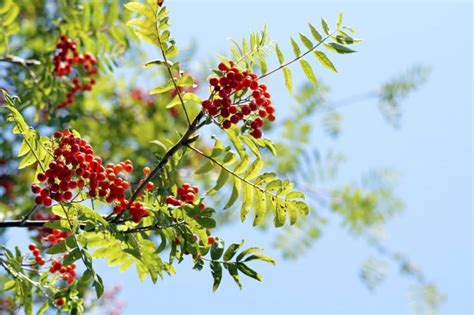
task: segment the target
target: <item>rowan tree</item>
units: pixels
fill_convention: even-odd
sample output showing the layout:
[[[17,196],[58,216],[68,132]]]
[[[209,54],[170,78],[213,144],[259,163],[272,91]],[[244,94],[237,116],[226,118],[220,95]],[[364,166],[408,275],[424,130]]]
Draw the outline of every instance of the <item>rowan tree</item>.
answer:
[[[206,73],[192,73],[188,65],[193,52],[181,52],[173,39],[169,13],[162,1],[104,2],[94,1],[22,1],[3,1],[0,9],[2,70],[1,133],[1,183],[4,189],[1,211],[0,234],[11,228],[29,230],[30,245],[12,248],[0,244],[0,263],[4,271],[1,277],[3,310],[24,309],[24,313],[56,311],[78,314],[95,307],[104,306],[100,300],[85,299],[93,288],[98,299],[104,294],[104,282],[94,268],[94,260],[103,259],[121,271],[134,267],[141,279],[150,278],[154,282],[175,272],[175,264],[191,259],[196,270],[209,270],[213,280],[212,290],[217,290],[223,276],[228,275],[241,288],[241,277],[263,280],[253,267],[256,261],[276,264],[257,244],[244,245],[243,235],[224,241],[218,234],[219,228],[229,222],[251,220],[254,226],[284,228],[276,237],[276,245],[288,258],[302,253],[319,234],[319,226],[323,221],[314,209],[315,204],[304,197],[309,190],[300,176],[312,164],[304,162],[310,126],[304,119],[314,114],[326,88],[318,81],[313,67],[317,64],[331,71],[337,71],[330,57],[333,53],[347,55],[355,52],[353,46],[359,42],[353,28],[345,25],[341,13],[331,25],[322,17],[319,28],[309,22],[306,32],[293,35],[287,43],[279,44],[272,40],[265,27],[240,41],[233,41],[228,55],[217,55]],[[349,186],[330,192],[330,208],[344,218],[351,230],[359,232],[384,221],[400,207],[398,199],[392,197],[390,187],[380,185],[373,189]],[[376,94],[389,119],[396,117],[399,99],[419,85],[411,78],[388,83]],[[302,106],[279,122],[279,100],[272,97],[272,90],[285,86]],[[329,134],[337,136],[339,116],[333,108],[326,112],[323,123]],[[309,84],[296,90],[293,86],[292,71],[303,71]],[[138,85],[143,72],[155,85],[151,89]],[[304,231],[305,240],[295,243],[291,234],[295,229]],[[282,79],[281,86],[267,86],[266,79],[274,75]],[[150,44],[155,55],[148,59],[142,48],[143,41]],[[280,45],[292,46],[292,57],[283,55]]]

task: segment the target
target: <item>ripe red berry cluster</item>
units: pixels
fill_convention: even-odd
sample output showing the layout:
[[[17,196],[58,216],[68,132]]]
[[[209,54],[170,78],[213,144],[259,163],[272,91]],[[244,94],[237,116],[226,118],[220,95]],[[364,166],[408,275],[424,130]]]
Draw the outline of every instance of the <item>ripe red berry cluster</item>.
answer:
[[[36,263],[41,266],[45,264],[46,261],[45,260],[41,255],[41,253],[40,251],[35,244],[31,243],[33,244],[29,244],[28,248],[32,253],[35,258]]]
[[[143,102],[145,102],[148,107],[152,107],[153,106],[155,102],[155,98],[147,93],[146,92],[143,88],[139,87],[134,87],[130,93],[131,98],[136,101]]]
[[[76,270],[75,272],[76,265],[72,264],[68,266],[63,266],[63,264],[60,260],[56,259],[52,259],[50,269],[49,267],[49,272],[53,274],[59,272],[61,275],[62,280],[70,284],[74,282],[76,275]],[[52,246],[62,241],[69,236],[70,233],[53,229],[51,233],[41,239],[41,243],[46,243]],[[28,247],[29,249],[35,257],[36,263],[41,266],[45,264],[45,261],[36,245],[32,243]],[[63,259],[67,257],[69,253],[67,253],[62,256]]]
[[[221,62],[217,67],[222,74],[218,77],[214,77],[210,78],[209,83],[213,89],[210,99],[202,101],[202,105],[211,116],[218,116],[222,117],[221,125],[225,129],[230,128],[232,124],[237,124],[241,121],[244,121],[245,126],[251,130],[250,133],[254,138],[261,138],[263,134],[260,128],[264,125],[264,118],[271,122],[275,120],[275,108],[272,104],[270,98],[271,96],[265,84],[259,84],[257,75],[248,70],[242,71],[236,67],[233,62],[229,62],[230,67]]]
[[[73,283],[76,277],[76,265],[73,263],[68,266],[63,266],[63,263],[57,259],[52,259],[51,262],[51,266],[49,269],[50,274],[58,273],[61,275],[61,279],[66,282],[66,283],[71,284]],[[67,254],[66,256],[63,256],[63,258],[67,258]]]
[[[196,198],[196,194],[199,192],[199,188],[196,186],[192,186],[188,183],[184,183],[181,187],[178,188],[177,193],[179,199],[178,199],[173,196],[168,196],[166,199],[166,203],[173,206],[181,206],[183,203],[194,204],[195,198]],[[203,202],[199,205],[202,210],[206,208],[205,204]]]
[[[61,102],[58,106],[60,108],[65,108],[74,103],[74,96],[81,91],[90,91],[96,82],[94,78],[89,78],[97,74],[97,62],[94,56],[88,53],[83,54],[79,54],[77,50],[77,46],[76,42],[68,38],[66,35],[62,34],[56,45],[58,51],[53,58],[55,68],[54,72],[58,77],[67,76],[73,72],[74,68],[77,70],[71,80],[72,86],[66,95],[67,97],[65,101]]]
[[[58,141],[58,145],[54,151],[54,159],[49,165],[48,169],[43,173],[39,173],[37,179],[45,185],[42,187],[35,183],[31,185],[32,192],[36,194],[35,203],[39,205],[51,206],[53,199],[58,202],[70,202],[73,198],[73,191],[80,190],[87,188],[89,197],[94,198],[98,197],[110,204],[115,203],[114,212],[119,213],[126,209],[128,209],[135,222],[140,221],[142,217],[148,215],[148,211],[143,206],[140,202],[136,201],[129,206],[126,196],[126,192],[130,187],[130,182],[119,176],[122,172],[129,173],[133,171],[133,163],[129,160],[116,164],[109,163],[105,168],[102,164],[102,159],[94,155],[94,151],[90,144],[85,140],[75,136],[67,129],[62,132],[55,132],[54,136]],[[152,189],[151,184],[146,187]]]

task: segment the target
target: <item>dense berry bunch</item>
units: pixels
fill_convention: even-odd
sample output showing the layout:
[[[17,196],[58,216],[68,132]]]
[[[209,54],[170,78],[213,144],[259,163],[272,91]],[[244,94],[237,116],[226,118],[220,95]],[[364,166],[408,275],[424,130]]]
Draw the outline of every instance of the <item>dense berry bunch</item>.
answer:
[[[40,251],[35,244],[34,245],[33,243],[29,245],[28,248],[32,253],[35,258],[35,262],[39,265],[41,266],[45,264],[46,261],[45,260],[41,255],[41,253]]]
[[[214,77],[210,78],[209,83],[213,90],[210,99],[202,101],[202,105],[211,116],[218,116],[222,117],[221,124],[224,129],[230,128],[232,124],[237,124],[242,120],[244,123],[244,129],[251,129],[250,133],[254,138],[259,138],[263,135],[261,128],[264,123],[264,119],[271,121],[275,121],[275,108],[272,104],[270,98],[271,96],[265,84],[259,84],[257,75],[247,70],[243,71],[236,67],[233,62],[229,62],[230,68],[223,63],[219,64],[218,68],[221,74],[219,77]]]
[[[135,87],[131,90],[130,95],[133,100],[146,103],[146,104],[148,107],[152,107],[153,106],[155,102],[155,98],[147,93],[146,92],[143,88],[139,87]]]
[[[181,187],[179,187],[177,191],[178,199],[173,196],[168,196],[166,199],[166,203],[173,206],[181,206],[183,203],[194,204],[195,198],[196,198],[196,194],[199,192],[199,188],[196,186],[192,186],[188,183],[184,183]],[[205,209],[205,204],[201,203],[199,205],[201,209]]]
[[[74,96],[81,91],[90,91],[95,83],[95,79],[91,77],[97,74],[97,61],[90,53],[79,54],[77,50],[77,46],[76,42],[70,39],[66,35],[62,34],[56,45],[57,49],[57,52],[53,58],[55,75],[60,77],[72,75],[71,81],[72,85],[66,95],[67,99],[59,104],[59,108],[64,108],[70,105],[74,102]],[[74,73],[73,70],[77,70]]]
[[[54,258],[50,259],[49,273],[54,274],[59,274],[60,279],[69,285],[73,284],[76,278],[76,265],[73,263],[67,266],[64,266],[64,259],[69,255],[66,252],[60,259]],[[69,232],[61,231],[53,229],[51,233],[42,238],[40,241],[45,246],[52,246],[57,244],[63,240],[71,234]],[[32,253],[35,258],[35,263],[41,266],[45,265],[46,261],[41,255],[41,251],[35,244],[31,243],[28,248]],[[65,302],[65,298],[57,298],[55,301],[58,306],[62,306]]]
[[[72,264],[68,266],[63,266],[63,263],[59,260],[54,258],[50,260],[51,264],[49,270],[50,274],[59,273],[62,280],[69,284],[73,283],[76,277],[75,264]],[[43,238],[40,242],[48,244],[51,246],[56,244],[62,241],[69,236],[68,232],[56,230],[52,230],[52,233]],[[46,261],[41,255],[40,249],[33,243],[28,246],[28,248],[32,253],[35,258],[36,263],[41,266],[45,265]],[[62,258],[66,258],[68,254],[65,253]]]
[[[37,205],[51,206],[53,199],[57,202],[70,202],[74,197],[74,193],[80,191],[87,189],[88,196],[92,198],[100,198],[111,204],[116,204],[114,212],[119,213],[126,209],[128,209],[135,222],[140,221],[141,217],[148,215],[148,213],[140,202],[136,201],[129,206],[126,196],[126,192],[130,187],[130,182],[119,176],[124,173],[131,173],[133,170],[133,163],[129,160],[116,164],[109,163],[105,168],[102,164],[102,159],[94,154],[93,148],[88,144],[86,140],[76,137],[67,129],[62,132],[56,132],[55,135],[58,141],[58,145],[54,152],[54,159],[49,165],[48,169],[43,173],[39,173],[37,179],[43,184],[43,188],[38,183],[33,183],[31,187],[33,193],[37,194],[35,201]]]

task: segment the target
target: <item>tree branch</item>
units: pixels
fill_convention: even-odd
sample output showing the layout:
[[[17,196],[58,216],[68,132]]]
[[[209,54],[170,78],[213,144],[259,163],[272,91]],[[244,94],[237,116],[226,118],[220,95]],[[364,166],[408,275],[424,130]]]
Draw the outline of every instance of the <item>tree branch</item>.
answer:
[[[143,191],[146,185],[150,181],[152,181],[163,168],[174,154],[182,148],[187,145],[193,141],[198,138],[191,138],[194,132],[198,130],[200,126],[199,125],[200,120],[204,116],[204,112],[201,110],[198,115],[194,118],[193,122],[189,125],[184,135],[168,150],[160,161],[155,167],[152,171],[141,183],[134,192],[128,201],[128,208],[134,202]],[[115,217],[111,222],[117,222],[121,218],[125,211],[123,211]],[[110,220],[113,214],[111,214],[105,219]]]
[[[8,220],[0,222],[0,229],[7,228],[23,228],[40,227],[44,227],[45,224],[52,221],[46,220]]]

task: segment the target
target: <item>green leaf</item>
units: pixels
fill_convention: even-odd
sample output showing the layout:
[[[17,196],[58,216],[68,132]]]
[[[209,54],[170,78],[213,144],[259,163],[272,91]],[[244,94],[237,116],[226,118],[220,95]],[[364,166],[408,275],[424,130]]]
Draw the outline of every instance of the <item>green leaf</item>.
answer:
[[[195,174],[204,174],[212,170],[214,166],[213,162],[212,162],[209,160],[208,160],[197,170],[196,170]]]
[[[321,22],[323,30],[326,35],[329,35],[330,33],[329,27],[327,21],[323,18],[321,18]]]
[[[217,241],[219,242],[214,243],[211,247],[211,252],[210,250],[212,260],[219,260],[224,252],[224,242],[221,240]]]
[[[222,267],[220,263],[214,262],[212,262],[210,263],[211,271],[214,281],[213,286],[213,291],[215,292],[218,288],[221,282],[222,278]]]
[[[300,37],[301,40],[307,49],[311,49],[313,48],[313,44],[309,38],[302,33],[299,33]]]
[[[215,228],[216,226],[216,222],[213,218],[205,217],[197,217],[199,218],[195,218],[196,222],[204,228],[209,229]]]
[[[262,281],[262,277],[255,271],[243,263],[239,263],[238,262],[237,267],[241,272],[250,277],[259,281]]]
[[[258,189],[254,189],[255,195],[254,206],[255,204],[255,216],[253,224],[253,226],[261,225],[264,221],[266,212],[266,201],[265,194],[261,191]]]
[[[300,62],[301,67],[306,76],[313,84],[317,85],[318,83],[317,79],[312,69],[311,65],[307,61],[302,59]]]
[[[130,2],[125,4],[125,8],[133,12],[138,13],[141,15],[143,15],[152,20],[155,20],[155,12],[149,7],[139,2]]]
[[[170,91],[174,89],[175,88],[173,83],[170,81],[164,86],[159,86],[150,90],[149,93],[150,95],[159,94],[165,93]]]
[[[81,258],[81,250],[78,248],[74,248],[73,250],[69,252],[69,253],[63,261],[63,265],[65,266],[69,266],[70,265]]]
[[[18,5],[14,4],[13,4],[5,15],[1,19],[3,28],[4,27],[6,27],[13,23],[19,13],[19,9]]]
[[[311,33],[313,37],[317,42],[321,42],[322,40],[322,36],[319,32],[314,26],[313,24],[309,23],[308,22],[310,29]]]
[[[271,265],[275,265],[276,263],[274,259],[266,255],[262,254],[255,254],[248,257],[243,261],[246,262],[254,260],[258,260],[267,262],[273,264]]]
[[[231,207],[239,197],[241,187],[241,183],[240,179],[234,177],[233,183],[233,187],[232,191],[231,196],[228,201],[224,207],[224,209],[227,209]]]
[[[243,242],[239,243],[234,243],[229,246],[225,252],[223,258],[226,262],[232,259],[232,258],[236,253],[238,249],[242,246]]]
[[[46,313],[49,309],[49,301],[50,300],[46,299],[42,306],[39,308],[36,314],[37,315],[42,315]]]
[[[166,64],[164,60],[156,59],[157,60],[152,60],[145,63],[144,66],[146,68],[159,65],[166,65]],[[169,61],[167,63],[169,67],[173,67],[174,63],[173,63]]]
[[[339,30],[342,24],[343,20],[343,12],[340,12],[338,15],[336,23],[336,29]]]
[[[349,48],[340,44],[336,43],[332,42],[334,43],[325,43],[325,47],[326,47],[330,50],[340,54],[345,54],[352,53],[356,52],[356,51]]]
[[[294,53],[296,57],[299,57],[301,55],[301,51],[298,45],[294,39],[292,37],[291,39],[291,43],[293,50]]]
[[[257,158],[250,166],[246,173],[245,177],[247,180],[251,180],[259,175],[264,165],[263,161],[262,160]]]
[[[242,205],[240,213],[240,217],[242,222],[245,221],[246,218],[252,206],[253,202],[253,194],[254,190],[252,186],[244,184],[243,187],[242,192]]]
[[[248,248],[243,251],[236,257],[236,261],[238,262],[242,260],[246,255],[256,252],[262,251],[264,249],[257,247],[252,247]]]
[[[226,266],[228,267],[227,268],[229,273],[232,277],[234,281],[240,289],[242,289],[242,285],[240,282],[238,271],[238,270],[235,264],[230,264]]]
[[[94,286],[96,292],[97,298],[99,298],[103,295],[104,289],[104,287],[102,279],[99,275],[95,274],[94,278],[94,282],[93,286]]]
[[[290,69],[286,68],[284,68],[282,69],[284,77],[285,85],[291,95],[293,88],[292,75]]]
[[[275,45],[275,49],[277,56],[278,60],[281,66],[284,62],[284,57],[278,44]]]
[[[37,160],[33,151],[30,151],[21,161],[18,167],[18,169],[22,169],[32,165],[37,162]]]
[[[333,64],[324,52],[316,50],[314,53],[321,64],[327,68],[335,72],[337,72],[337,70]]]
[[[64,240],[49,248],[47,251],[48,254],[54,254],[63,253],[67,251],[68,249],[66,245],[66,241]]]
[[[207,195],[213,195],[216,193],[223,187],[229,176],[229,172],[223,168],[221,170],[215,186],[210,190],[207,193]]]

